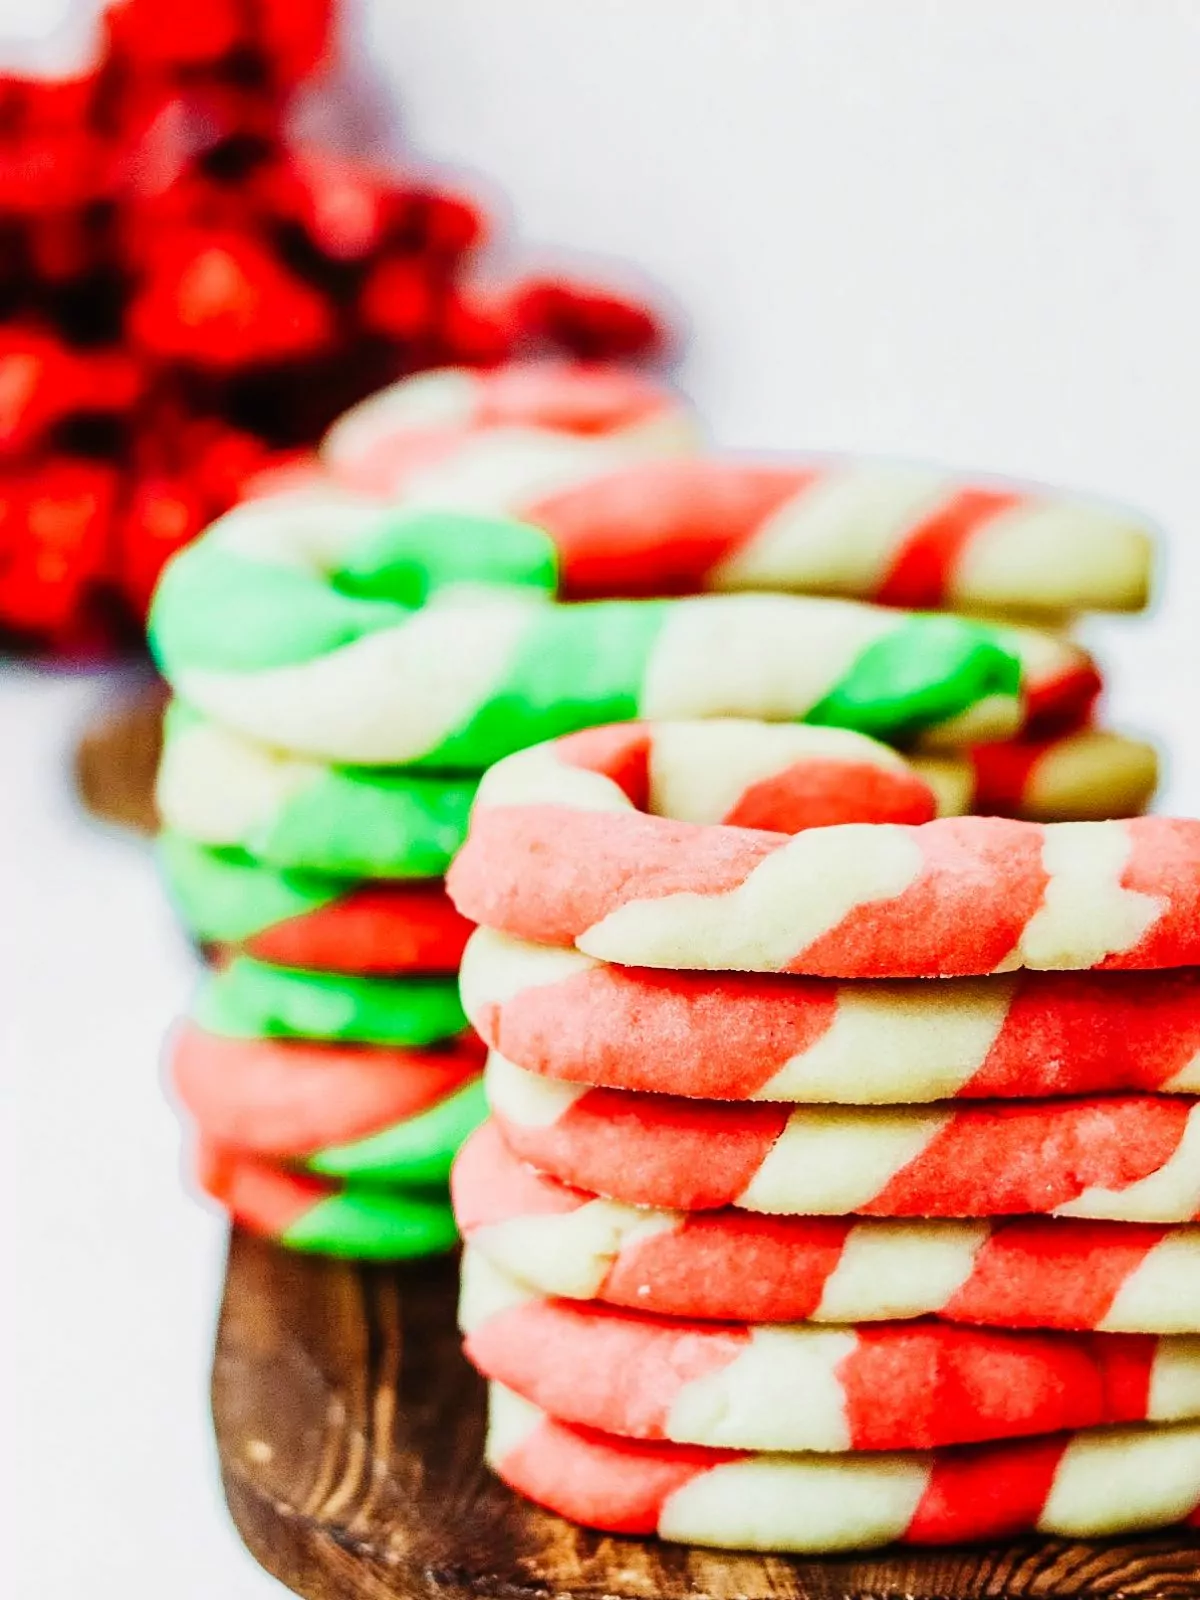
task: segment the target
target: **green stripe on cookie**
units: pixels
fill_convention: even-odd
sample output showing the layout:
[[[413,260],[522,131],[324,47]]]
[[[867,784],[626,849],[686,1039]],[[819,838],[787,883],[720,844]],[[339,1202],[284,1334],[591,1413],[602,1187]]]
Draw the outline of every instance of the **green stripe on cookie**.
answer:
[[[906,618],[892,631],[868,645],[836,688],[806,715],[806,722],[845,728],[888,739],[901,739],[958,716],[990,697],[1017,698],[1021,684],[1021,662],[1002,647],[996,635],[984,626],[951,616],[919,614]]]
[[[158,841],[159,856],[170,895],[185,925],[203,942],[239,942],[271,926],[330,903],[354,887],[353,882],[266,867],[241,851],[213,849],[173,832],[163,832]]]
[[[328,1147],[304,1159],[304,1167],[319,1174],[353,1180],[394,1183],[409,1186],[425,1186],[445,1181],[460,1146],[488,1114],[482,1081],[476,1081],[424,1112],[373,1135],[341,1145]]]
[[[232,749],[225,751],[212,722],[183,701],[172,699],[164,720],[164,772],[179,766],[189,790],[216,797],[211,807],[223,832],[217,840],[199,839],[211,848],[235,849],[269,867],[347,878],[423,879],[442,876],[465,839],[478,780],[474,775],[450,776],[416,773],[400,768],[337,765],[290,757],[225,732]]]
[[[515,521],[445,513],[397,513],[379,523],[338,564],[324,571],[300,552],[294,562],[267,562],[237,550],[236,512],[170,561],[157,588],[148,624],[152,651],[168,679],[188,669],[252,671],[301,663],[329,653],[379,630],[400,625],[437,590],[463,583],[532,589],[553,595],[557,579],[557,556],[552,542],[543,531]],[[286,501],[277,512],[282,519],[290,515]]]
[[[264,860],[282,866],[308,866],[315,870],[361,877],[425,878],[442,876],[464,841],[477,784],[475,778],[443,779],[387,770],[331,766],[313,784],[292,795],[274,817],[247,833],[246,847]]]
[[[558,553],[549,536],[535,526],[515,520],[483,517],[449,511],[411,512],[394,520],[365,542],[331,574],[333,585],[344,594],[371,600],[386,600],[415,609],[437,590],[453,584],[471,583],[531,587],[554,596],[558,583]]]
[[[455,1036],[467,1027],[454,979],[428,978],[397,979],[303,972],[277,966],[240,956],[211,976],[201,988],[193,1013],[196,1023],[214,1032],[235,1037],[290,1037],[417,1047]]]
[[[366,1188],[350,1188],[320,1200],[280,1234],[280,1242],[295,1250],[338,1257],[383,1260],[416,1258],[445,1252],[454,1247],[458,1236],[449,1202],[435,1194],[424,1196],[392,1193]]]
[[[638,716],[641,692],[651,651],[669,615],[670,602],[642,601],[545,606],[532,611],[517,651],[494,691],[469,720],[421,758],[421,766],[485,767],[514,750],[587,726],[630,720]]]
[[[149,618],[149,642],[156,660],[167,679],[190,667],[250,671],[304,662],[403,621],[406,611],[391,603],[342,595],[320,577],[306,570],[253,561],[201,539],[171,560],[159,582]]]

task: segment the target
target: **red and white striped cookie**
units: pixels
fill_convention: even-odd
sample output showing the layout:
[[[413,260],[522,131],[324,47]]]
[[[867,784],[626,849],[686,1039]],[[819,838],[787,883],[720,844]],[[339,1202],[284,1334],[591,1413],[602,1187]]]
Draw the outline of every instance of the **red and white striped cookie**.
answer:
[[[530,1072],[574,1083],[717,1100],[852,1104],[924,1103],[953,1098],[985,1099],[1093,1094],[1127,1090],[1200,1095],[1200,968],[1130,973],[1023,973],[972,979],[847,982],[797,976],[656,971],[610,965],[576,951],[534,945],[482,928],[470,938],[461,968],[461,995],[470,1021],[491,1047]]]
[[[626,369],[519,363],[487,371],[448,369],[406,379],[348,411],[327,436],[321,452],[326,468],[351,487],[392,497],[450,499],[520,516],[545,528],[560,546],[569,590],[580,596],[677,594],[707,589],[778,589],[866,598],[906,607],[1060,612],[1087,609],[1136,609],[1146,602],[1152,541],[1146,521],[1128,512],[1014,483],[983,482],[912,465],[857,458],[799,458],[785,465],[732,459],[669,459],[696,448],[697,429],[677,397]],[[624,447],[607,455],[553,453],[555,444],[582,440]]]
[[[1200,1526],[1200,1426],[1189,1424],[1095,1430],[929,1452],[838,1455],[767,1455],[629,1440],[557,1422],[499,1385],[491,1384],[487,1461],[502,1480],[529,1499],[580,1524],[618,1534],[658,1536],[667,1540],[721,1548],[804,1553],[865,1549],[893,1543],[932,1545],[1011,1539],[1036,1533],[1086,1539],[1174,1525]]]
[[[833,1452],[920,1449],[1132,1422],[1177,1422],[1200,1417],[1200,1339],[1121,1334],[999,1331],[934,1322],[883,1323],[862,1328],[685,1321],[540,1296],[470,1251],[464,1258],[460,1319],[467,1357],[478,1370],[563,1421],[629,1437],[736,1449]]]
[[[751,827],[713,825],[659,816],[612,815],[571,801],[556,777],[505,796],[506,763],[501,763],[447,881],[451,898],[473,921],[534,942],[569,947],[619,964],[672,969],[779,972],[850,978],[971,976],[1016,970],[1151,969],[1200,964],[1200,820],[1150,816],[1119,821],[1039,824],[998,817],[940,818],[920,826],[845,824],[788,836]]]
[[[941,795],[947,779],[951,785],[938,809],[944,814],[971,812],[1019,817],[1037,821],[1097,821],[1140,815],[1149,805],[1158,782],[1158,758],[1150,744],[1106,729],[1084,728],[1044,739],[1014,740],[975,746],[963,754],[968,773],[966,792],[960,789],[959,765],[951,758],[919,760],[916,766]]]
[[[208,1141],[281,1159],[361,1139],[429,1110],[455,1095],[479,1076],[483,1052],[470,1035],[438,1049],[420,1050],[328,1044],[301,1040],[233,1037],[212,1033],[189,1021],[181,1027],[170,1048],[170,1078],[176,1092]]]
[[[640,459],[691,452],[701,442],[693,414],[675,393],[647,376],[623,367],[519,362],[490,369],[446,368],[406,378],[349,409],[330,429],[321,447],[321,461],[334,478],[352,489],[418,505],[487,510],[524,506],[565,486],[596,478]]]
[[[1024,1217],[969,1222],[763,1216],[733,1209],[689,1214],[630,1206],[563,1185],[521,1162],[507,1149],[493,1121],[469,1138],[451,1174],[457,1224],[473,1250],[543,1293],[676,1317],[755,1322],[872,1322],[937,1314],[944,1321],[1003,1327],[1174,1334],[1200,1332],[1200,1228]]]
[[[1200,1102],[1181,1097],[1135,1096],[985,1103],[965,1106],[823,1108],[703,1101],[557,1083],[528,1073],[492,1052],[486,1074],[488,1098],[508,1145],[518,1157],[568,1184],[635,1205],[697,1211],[731,1205],[765,1214],[966,1218],[1030,1214],[1166,1223],[1200,1221]]]
[[[894,749],[858,733],[838,728],[721,718],[701,721],[633,723],[583,730],[512,754],[483,775],[472,818],[488,807],[554,807],[555,835],[567,842],[577,814],[606,813],[613,836],[640,836],[639,813],[703,824],[724,824],[789,833],[851,820],[917,822],[934,818],[938,807],[931,787]]]
[[[971,483],[962,477],[897,463],[845,457],[800,460],[784,465],[700,458],[635,463],[588,482],[570,483],[536,501],[507,506],[547,530],[560,548],[569,584],[578,595],[685,593],[706,589],[770,589],[857,597],[910,608],[1048,611],[1139,609],[1147,601],[1152,547],[1147,521],[1128,512],[1017,485]]]

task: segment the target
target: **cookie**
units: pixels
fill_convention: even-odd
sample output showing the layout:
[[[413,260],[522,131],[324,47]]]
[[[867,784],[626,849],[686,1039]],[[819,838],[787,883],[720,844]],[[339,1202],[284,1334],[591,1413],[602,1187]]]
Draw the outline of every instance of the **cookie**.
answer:
[[[1083,728],[1045,739],[1003,741],[975,746],[964,754],[970,773],[970,798],[959,802],[953,810],[1012,816],[1038,821],[1098,821],[1139,815],[1147,809],[1158,783],[1158,756],[1152,744],[1108,730]],[[918,770],[937,788],[936,775],[918,760]]]
[[[461,995],[470,1022],[491,1047],[530,1072],[571,1083],[716,1100],[851,1104],[925,1103],[945,1099],[1029,1098],[1136,1091],[1200,1095],[1200,968],[1139,972],[1029,972],[968,979],[850,982],[785,975],[677,972],[615,966],[574,951],[538,946],[481,928],[467,944],[461,971]]]
[[[561,553],[566,591],[577,597],[679,594],[709,589],[775,589],[863,598],[914,608],[1063,612],[1138,609],[1147,599],[1153,530],[1134,513],[1038,489],[896,463],[851,457],[803,457],[785,464],[690,456],[697,437],[684,409],[665,391],[626,371],[512,366],[485,373],[451,369],[404,380],[352,409],[330,430],[321,450],[328,471],[352,488],[412,503],[445,504],[521,516],[548,531]]]
[[[352,882],[314,874],[269,868],[238,851],[214,850],[170,831],[159,837],[159,852],[168,890],[185,925],[201,943],[239,949],[263,961],[298,969],[380,975],[408,972],[449,973],[456,971],[471,926],[454,908],[439,882],[399,886]]]
[[[1200,1221],[1200,1102],[1188,1098],[1138,1095],[921,1107],[823,1108],[704,1101],[561,1084],[529,1074],[492,1052],[486,1074],[489,1102],[512,1153],[565,1183],[635,1205],[700,1211],[729,1206],[767,1214],[908,1217],[989,1217],[1028,1214],[1167,1223]]]
[[[1095,670],[1079,648],[1055,636],[836,601],[773,595],[711,596],[685,600],[553,604],[554,553],[544,535],[525,525],[434,513],[378,512],[318,494],[252,502],[228,514],[168,565],[151,616],[151,642],[164,673],[178,694],[217,721],[263,743],[338,762],[478,770],[512,750],[581,727],[623,720],[742,716],[846,727],[894,740],[922,739],[951,746],[1005,736],[1035,719],[1064,714],[1095,691]]]
[[[509,511],[547,530],[560,551],[567,588],[581,596],[627,593],[663,594],[713,590],[769,589],[860,598],[907,608],[1061,613],[1082,610],[1137,610],[1147,602],[1152,554],[1152,528],[1131,512],[1011,484],[984,484],[928,469],[853,457],[800,460],[784,465],[696,457],[635,462],[598,477],[567,484],[537,499],[513,495],[495,500],[489,509]]]
[[[497,1476],[519,1493],[572,1521],[604,1531],[721,1548],[804,1553],[860,1550],[890,1544],[939,1545],[1010,1540],[1035,1534],[1090,1539],[1182,1524],[1200,1528],[1200,1427],[1190,1424],[1097,1430],[927,1452],[834,1455],[766,1455],[628,1440],[558,1422],[493,1383],[486,1455]]]
[[[208,845],[242,851],[267,866],[351,878],[424,879],[442,876],[465,837],[477,779],[330,765],[256,744],[174,701],[167,712],[162,760],[157,778],[157,805],[165,827]]]
[[[454,979],[422,976],[391,978],[293,970],[239,955],[204,981],[193,1008],[193,1019],[205,1030],[235,1038],[293,1038],[364,1043],[417,1048],[457,1037],[467,1026]]]
[[[185,1023],[172,1047],[170,1074],[173,1087],[205,1140],[347,1180],[419,1185],[444,1182],[463,1137],[482,1121],[485,1109],[478,1079],[481,1057],[474,1040],[424,1052],[321,1045],[302,1041],[229,1039]]]
[[[693,451],[702,437],[691,412],[671,389],[627,367],[518,361],[490,369],[446,368],[406,378],[346,411],[327,433],[319,452],[326,471],[352,489],[411,504],[490,509],[539,496],[637,460]]]
[[[623,814],[616,828],[609,813],[571,809],[569,831],[553,785],[525,788],[520,806],[478,803],[469,839],[446,879],[453,901],[470,920],[533,942],[572,947],[609,962],[654,968],[795,973],[842,978],[959,977],[1017,970],[1159,969],[1200,963],[1200,820],[1151,816],[1118,821],[1039,824],[997,817],[943,817],[919,826],[845,824],[795,834]],[[487,783],[503,786],[503,765]]]
[[[640,837],[639,813],[648,812],[698,823],[720,823],[790,832],[852,820],[922,822],[938,814],[933,788],[895,751],[873,739],[842,729],[724,719],[687,722],[633,723],[585,730],[515,753],[483,776],[473,817],[488,807],[550,806],[555,835],[568,850],[576,814],[605,812],[613,834]]]
[[[854,1328],[683,1321],[537,1295],[470,1250],[464,1257],[460,1319],[467,1358],[481,1373],[564,1422],[638,1439],[760,1451],[829,1452],[921,1449],[1133,1422],[1177,1422],[1200,1417],[1200,1340],[1101,1333],[1043,1333],[1000,1331],[921,1321]]]
[[[990,625],[994,638],[1021,662],[1021,729],[1016,731],[1029,739],[1044,739],[1081,728],[1091,719],[1104,684],[1097,665],[1086,651],[1062,632],[1041,630],[1025,625],[995,622]],[[950,742],[941,728],[918,736],[924,743],[933,740],[943,745]],[[995,739],[995,735],[983,734],[980,739]]]
[[[473,1249],[542,1293],[674,1317],[757,1322],[871,1322],[936,1315],[943,1321],[1001,1327],[1172,1334],[1200,1332],[1200,1228],[1024,1217],[975,1221],[889,1221],[880,1219],[764,1216],[732,1209],[690,1214],[630,1206],[563,1185],[518,1160],[506,1147],[494,1122],[468,1138],[452,1170],[452,1189],[457,1223]]]
[[[287,1169],[217,1146],[201,1146],[197,1154],[197,1179],[201,1188],[228,1211],[234,1224],[300,1252],[355,1259],[397,1260],[443,1253],[454,1247],[457,1235],[449,1205],[442,1193],[384,1189],[370,1186],[350,1186]]]

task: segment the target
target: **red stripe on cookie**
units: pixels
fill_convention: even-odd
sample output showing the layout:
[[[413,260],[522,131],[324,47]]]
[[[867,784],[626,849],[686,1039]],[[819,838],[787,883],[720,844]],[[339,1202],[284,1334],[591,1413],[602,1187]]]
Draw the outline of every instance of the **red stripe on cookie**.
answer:
[[[443,1051],[409,1051],[226,1037],[187,1025],[178,1036],[170,1065],[174,1087],[206,1137],[221,1144],[253,1150],[276,1157],[295,1156],[377,1132],[437,1104],[479,1074],[483,1053],[470,1044]]]
[[[912,609],[935,609],[943,606],[951,592],[954,570],[968,544],[981,527],[1000,514],[1024,503],[1024,497],[1017,493],[965,488],[954,493],[921,522],[911,529],[897,548],[874,596],[880,603]]]
[[[784,842],[785,836],[685,823],[621,812],[619,829],[612,828],[612,814],[572,812],[570,853],[547,848],[558,832],[562,809],[548,804],[517,807],[487,807],[476,809],[467,843],[452,865],[446,882],[455,905],[473,921],[542,943],[569,945],[588,928],[630,900],[659,898],[680,892],[714,894],[739,886],[756,866]]]
[[[663,1440],[672,1408],[684,1388],[728,1367],[750,1345],[749,1328],[653,1321],[598,1305],[581,1306],[565,1300],[533,1300],[493,1315],[465,1335],[464,1348],[468,1359],[486,1376],[497,1379],[555,1417],[645,1439]]]
[[[438,427],[430,426],[383,434],[360,447],[352,459],[336,465],[334,471],[338,479],[357,491],[386,497],[403,488],[408,480],[420,472],[450,459],[469,439],[474,429],[468,424],[451,424]]]
[[[1040,906],[1048,879],[1042,863],[1043,831],[1035,825],[1007,819],[948,818],[929,823],[912,835],[924,854],[923,866],[911,885],[893,898],[869,900],[851,910],[831,930],[797,952],[785,970],[828,976],[881,977],[957,976],[991,972],[1013,951],[1027,922]]]
[[[704,588],[709,571],[748,542],[771,515],[820,476],[817,471],[748,466],[686,458],[637,464],[540,498],[523,508],[525,518],[548,531],[561,552],[565,593],[573,597],[681,595]]]
[[[197,1178],[203,1190],[227,1209],[234,1220],[255,1232],[271,1237],[281,1237],[316,1205],[337,1191],[337,1185],[317,1178],[273,1167],[204,1141],[197,1152]]]
[[[650,799],[650,756],[652,745],[652,731],[637,723],[582,730],[557,740],[553,747],[553,757],[562,764],[601,773],[619,786],[637,811],[648,812]]]
[[[1162,1168],[1180,1145],[1194,1102],[1182,1099],[1126,1096],[1107,1099],[1060,1100],[957,1109],[922,1152],[861,1207],[863,1214],[885,1216],[986,1216],[1051,1211],[1095,1187],[1119,1192]]]
[[[636,1192],[642,1204],[682,1209],[708,1209],[730,1204],[746,1188],[786,1125],[789,1108],[771,1104],[740,1106],[735,1113],[722,1104],[596,1089],[583,1094],[553,1125],[527,1128],[496,1113],[507,1145],[515,1154],[575,1186],[598,1194]]]
[[[403,972],[455,972],[473,926],[455,908],[439,885],[436,889],[357,888],[343,898],[263,930],[246,940],[243,948],[258,959],[293,968],[362,974],[387,974]]]
[[[668,1083],[697,1098],[742,1100],[753,1096],[794,1056],[811,1049],[835,1022],[837,989],[825,981],[769,976],[722,980],[703,973],[656,972],[599,965],[551,984],[523,990],[478,1017],[487,1041],[512,1061],[532,1071],[564,1080],[653,1092]]]
[[[1124,824],[1130,840],[1130,854],[1120,878],[1122,888],[1159,899],[1163,906],[1161,913],[1133,949],[1111,956],[1100,965],[1111,968],[1178,967],[1194,960],[1200,919],[1200,820],[1153,816],[1128,819]]]
[[[1050,1494],[1057,1470],[1069,1440],[1061,1437],[1023,1441],[1015,1445],[953,1451],[937,1456],[925,1491],[906,1532],[906,1540],[920,1544],[944,1544],[988,1539],[995,1540],[1025,1535],[1036,1527]]]
[[[1057,740],[1037,741],[1014,740],[973,746],[967,753],[973,771],[974,783],[972,810],[978,814],[1019,814],[1030,789],[1035,769],[1048,751],[1056,746]]]
[[[854,1218],[780,1218],[730,1211],[717,1217],[689,1216],[677,1230],[655,1234],[625,1246],[616,1257],[597,1295],[613,1303],[633,1309],[648,1308],[643,1286],[653,1284],[653,1310],[660,1314],[721,1320],[743,1317],[748,1322],[800,1321],[810,1317],[820,1304],[827,1281],[837,1267]]]
[[[495,1121],[490,1119],[467,1139],[453,1166],[450,1183],[456,1221],[465,1236],[476,1229],[513,1218],[542,1215],[561,1215],[577,1210],[593,1197],[549,1180],[510,1155]]]
[[[970,1276],[945,1304],[942,1314],[951,1319],[1019,1326],[1028,1322],[1030,1305],[1037,1305],[1037,1323],[1064,1328],[1095,1328],[1102,1323],[1122,1286],[1171,1230],[1167,1226],[1075,1220],[1061,1225],[1018,1219],[993,1223],[993,1232],[976,1253]]]
[[[591,1430],[567,1428],[545,1417],[529,1435],[492,1465],[506,1483],[549,1509],[576,1522],[620,1534],[647,1535],[656,1533],[663,1507],[672,1495],[711,1468],[744,1458],[746,1453],[658,1443],[654,1445],[607,1436]]]
[[[1200,971],[1186,969],[1103,975],[1094,972],[1022,974],[1002,1026],[981,1067],[958,1092],[980,1098],[1013,1095],[1029,1082],[1030,1063],[1037,1063],[1039,1092],[1051,1095],[1139,1088],[1153,1090],[1174,1077],[1200,1052]]]
[[[663,409],[669,399],[662,387],[624,367],[531,362],[510,364],[473,374],[476,394],[468,426],[473,430],[502,426],[530,426],[583,436],[602,435],[639,423]]]
[[[1145,1418],[1150,1371],[1158,1341],[1152,1337],[1120,1335],[1071,1336],[1000,1333],[932,1324],[905,1327],[884,1325],[856,1328],[856,1348],[840,1363],[836,1373],[844,1391],[851,1450],[882,1450],[935,1447],[954,1442],[1044,1433]]]
[[[1063,666],[1050,676],[1026,683],[1024,689],[1026,712],[1025,733],[1030,736],[1045,736],[1072,731],[1086,723],[1103,688],[1103,681],[1097,667],[1089,658],[1081,655],[1079,659]]]
[[[852,822],[920,824],[934,819],[937,805],[930,787],[916,773],[867,762],[857,763],[834,759],[801,761],[746,788],[723,822],[730,825],[792,833],[809,828]]]

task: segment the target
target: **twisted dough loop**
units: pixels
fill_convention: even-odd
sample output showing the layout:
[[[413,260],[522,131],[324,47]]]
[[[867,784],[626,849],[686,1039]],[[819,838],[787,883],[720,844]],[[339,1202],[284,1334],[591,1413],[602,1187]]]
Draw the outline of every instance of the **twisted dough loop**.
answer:
[[[1136,610],[1147,600],[1151,528],[1132,513],[1033,487],[860,458],[811,458],[766,462],[693,456],[697,440],[678,398],[634,375],[519,366],[481,374],[452,369],[404,380],[348,413],[328,434],[321,455],[332,477],[356,489],[413,505],[436,505],[516,515],[549,531],[562,557],[565,592],[577,597],[679,594],[706,589],[778,589],[869,599],[918,609],[959,608],[1051,614],[1092,609]]]

